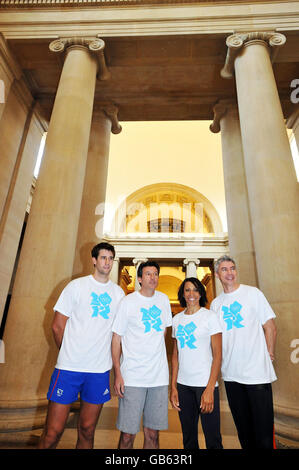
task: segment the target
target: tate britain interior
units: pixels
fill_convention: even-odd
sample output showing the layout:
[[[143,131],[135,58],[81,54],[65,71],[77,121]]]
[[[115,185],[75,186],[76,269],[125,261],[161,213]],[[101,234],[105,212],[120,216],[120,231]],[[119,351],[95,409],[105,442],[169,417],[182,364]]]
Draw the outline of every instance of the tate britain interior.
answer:
[[[92,273],[91,247],[103,240],[114,245],[116,252],[111,277],[128,294],[140,288],[135,273],[142,260],[157,260],[161,268],[158,289],[169,297],[173,316],[182,310],[177,297],[178,288],[185,277],[196,276],[206,286],[208,304],[223,290],[214,270],[215,260],[226,253],[236,260],[240,282],[258,287],[267,297],[276,315],[277,335],[275,369],[278,379],[273,385],[276,448],[284,449],[299,448],[299,41],[299,1],[193,0],[0,0],[0,387],[0,449],[32,449],[36,447],[45,422],[48,402],[46,396],[57,353],[51,330],[53,307],[63,287],[72,279]],[[95,437],[95,449],[116,449],[119,434],[115,426],[118,403],[115,395],[102,411]],[[220,379],[221,427],[224,449],[241,448]],[[178,415],[169,403],[169,429],[160,434],[160,449],[183,449]],[[79,403],[74,403],[59,449],[74,449]],[[166,343],[169,359],[172,347],[171,332],[168,328]],[[142,449],[142,436],[138,434],[134,446]],[[199,428],[200,447],[204,448],[204,436]]]

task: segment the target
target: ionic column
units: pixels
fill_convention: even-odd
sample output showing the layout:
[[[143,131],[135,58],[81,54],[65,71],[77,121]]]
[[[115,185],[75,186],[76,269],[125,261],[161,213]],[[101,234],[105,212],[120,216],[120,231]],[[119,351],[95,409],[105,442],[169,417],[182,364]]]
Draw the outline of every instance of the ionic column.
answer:
[[[278,378],[274,385],[275,410],[276,424],[275,428],[277,435],[299,442],[299,383],[298,366],[290,360],[290,345],[299,327],[299,262],[299,191],[283,115],[271,63],[271,55],[273,61],[273,46],[275,51],[286,41],[282,34],[258,33],[243,35],[234,35],[226,40],[229,48],[239,47],[233,63],[235,72],[244,158],[257,268],[259,286],[269,300],[277,316],[278,335],[275,366]]]
[[[118,109],[113,105],[108,105],[94,108],[90,135],[88,155],[86,166],[83,194],[81,205],[79,226],[77,238],[73,272],[75,277],[89,274],[91,271],[91,250],[94,245],[100,242],[103,235],[102,228],[98,222],[99,214],[105,214],[105,202],[109,155],[110,141],[111,131],[114,135],[120,133],[122,128],[119,124],[117,117]]]
[[[236,103],[223,100],[214,106],[214,120],[209,129],[215,133],[221,131],[222,153],[227,215],[229,239],[230,254],[236,261],[238,268],[240,282],[251,285],[257,286],[256,267],[249,210],[246,178],[245,173],[243,151],[238,111]]]
[[[54,51],[65,52],[65,58],[47,135],[44,156],[33,200],[20,258],[4,335],[6,363],[0,366],[0,429],[29,429],[43,424],[46,411],[46,394],[52,369],[55,364],[57,352],[51,333],[51,324],[53,317],[53,307],[62,289],[71,278],[72,274],[87,155],[96,79],[99,63],[96,51],[103,51],[104,41],[77,41],[65,40],[51,42],[50,49]]]
[[[140,289],[140,285],[138,279],[137,274],[139,266],[142,262],[145,262],[149,260],[146,258],[134,258],[133,261],[133,263],[135,267],[136,272],[135,281],[135,291],[138,291]]]
[[[196,270],[200,263],[200,261],[199,259],[187,258],[185,259],[184,259],[183,263],[186,267],[186,278],[193,277],[197,278],[197,272]]]
[[[42,136],[46,128],[45,123],[40,119],[37,105],[28,114],[26,122],[23,130],[22,137],[17,150],[16,160],[12,174],[9,188],[6,194],[6,198],[0,223],[0,323],[2,318],[7,297],[9,291],[23,226],[30,192],[32,185],[33,174]],[[15,132],[19,129],[17,125],[13,128]],[[6,115],[6,108],[4,115]]]
[[[117,284],[119,284],[119,269],[120,259],[117,257],[115,257],[113,261],[113,266],[111,271],[110,276],[111,281]]]

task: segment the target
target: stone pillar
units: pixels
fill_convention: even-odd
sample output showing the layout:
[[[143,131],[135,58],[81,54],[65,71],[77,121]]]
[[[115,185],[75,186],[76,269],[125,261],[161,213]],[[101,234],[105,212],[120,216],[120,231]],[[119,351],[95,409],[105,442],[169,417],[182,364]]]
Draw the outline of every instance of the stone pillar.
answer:
[[[222,152],[224,178],[229,240],[230,255],[235,259],[238,268],[239,278],[241,283],[257,286],[257,280],[255,256],[253,244],[251,224],[249,210],[246,177],[244,167],[244,162],[242,142],[237,105],[233,102],[222,100],[214,107],[214,122],[210,125],[210,130],[215,133],[221,130]]]
[[[110,140],[111,131],[114,135],[121,132],[121,127],[118,122],[117,115],[118,110],[114,105],[109,105],[94,109],[89,144],[82,201],[81,206],[80,217],[74,262],[73,275],[76,277],[89,274],[91,270],[91,250],[94,245],[98,243],[103,236],[102,227],[97,221],[99,213],[104,214],[105,210],[106,185],[107,180]]]
[[[99,62],[96,55],[97,50],[103,51],[104,41],[79,41],[65,40],[52,42],[49,49],[61,52],[66,50],[64,63],[49,126],[44,155],[31,208],[21,253],[4,334],[5,350],[5,362],[0,369],[0,430],[12,430],[29,429],[43,424],[47,405],[46,395],[50,376],[56,361],[57,353],[51,330],[51,324],[53,317],[53,307],[62,289],[71,278],[72,273],[84,180],[97,71]]]
[[[17,157],[12,174],[9,189],[7,193],[2,216],[0,223],[0,323],[1,320],[10,286],[19,244],[25,218],[28,201],[32,185],[33,175],[34,170],[42,136],[46,128],[46,124],[40,119],[35,106],[28,114],[21,141],[18,147]],[[17,122],[14,131],[18,127]]]
[[[138,291],[140,289],[140,285],[137,277],[137,273],[139,265],[143,262],[145,262],[149,260],[146,258],[134,258],[133,261],[133,263],[135,267],[136,272],[135,281],[135,291]]]
[[[193,277],[197,278],[197,272],[196,270],[200,263],[200,261],[199,259],[187,258],[185,259],[184,259],[183,263],[186,267],[186,278]]]
[[[11,86],[14,81],[19,81],[22,75],[22,71],[20,67],[12,55],[9,49],[6,40],[0,32],[0,120],[4,110],[10,90]]]
[[[234,35],[228,38],[227,42],[229,49],[228,58],[224,71],[224,76],[230,70],[235,70],[236,82],[248,193],[259,286],[270,302],[277,316],[278,333],[275,365],[278,381],[274,383],[275,429],[278,439],[287,439],[296,443],[297,447],[299,442],[299,382],[298,365],[291,361],[291,352],[290,345],[299,327],[299,263],[299,189],[279,97],[271,64],[279,46],[284,44],[285,38],[282,34],[260,33],[251,33],[242,35]]]
[[[113,262],[113,266],[110,274],[110,278],[114,283],[119,284],[119,269],[120,259],[117,257],[115,257]]]
[[[34,104],[32,97],[25,86],[20,85],[16,80],[11,87],[0,122],[0,141],[1,155],[0,178],[0,219],[3,215],[5,210],[5,205],[7,202],[7,197],[15,174],[18,167],[27,133],[28,129],[28,124],[30,121]]]

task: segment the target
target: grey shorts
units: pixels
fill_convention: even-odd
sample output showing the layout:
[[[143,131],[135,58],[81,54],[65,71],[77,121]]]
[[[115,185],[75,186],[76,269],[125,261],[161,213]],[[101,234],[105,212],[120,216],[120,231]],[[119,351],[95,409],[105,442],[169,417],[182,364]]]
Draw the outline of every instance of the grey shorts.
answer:
[[[168,386],[150,387],[137,387],[125,386],[124,398],[119,398],[119,403],[118,416],[116,426],[122,432],[130,434],[136,434],[140,429],[141,418],[143,417],[143,426],[155,430],[164,430],[168,428]]]

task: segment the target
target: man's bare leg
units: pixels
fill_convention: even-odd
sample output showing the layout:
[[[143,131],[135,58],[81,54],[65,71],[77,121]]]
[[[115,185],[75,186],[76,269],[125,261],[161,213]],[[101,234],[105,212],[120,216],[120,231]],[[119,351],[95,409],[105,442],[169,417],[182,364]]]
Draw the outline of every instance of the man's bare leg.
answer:
[[[154,430],[146,427],[144,427],[144,444],[143,448],[146,449],[159,449],[159,432],[158,430]]]
[[[78,426],[78,438],[76,446],[77,449],[92,449],[94,445],[94,436],[97,423],[101,412],[103,407],[103,404],[96,405],[81,401],[80,413],[79,417]]]
[[[66,405],[50,401],[48,406],[48,410],[45,427],[38,446],[39,449],[55,449],[62,435],[65,428],[71,405]]]
[[[121,449],[133,449],[134,442],[136,435],[134,434],[125,433],[121,432],[120,437],[118,448]]]

